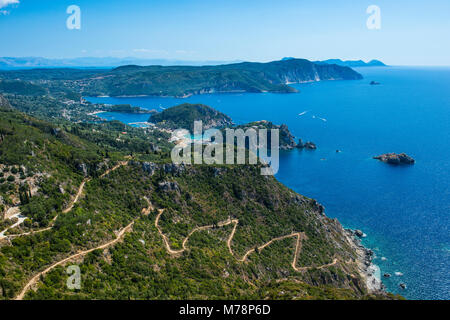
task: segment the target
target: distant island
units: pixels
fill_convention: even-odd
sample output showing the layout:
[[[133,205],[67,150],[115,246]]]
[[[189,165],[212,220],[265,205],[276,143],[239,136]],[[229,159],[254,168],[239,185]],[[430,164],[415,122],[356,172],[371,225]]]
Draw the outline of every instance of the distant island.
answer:
[[[0,57],[0,69],[16,69],[39,68],[111,68],[123,65],[139,65],[143,66],[154,65],[194,65],[198,66],[209,65],[216,65],[229,63],[242,62],[240,61],[224,61],[204,60],[194,61],[174,59],[149,59],[133,57],[118,58],[112,57],[84,57],[72,58],[56,59],[40,57]]]
[[[84,96],[132,96],[147,95],[185,97],[196,94],[200,94],[220,92],[255,92],[293,93],[299,91],[288,84],[329,80],[357,80],[362,79],[362,75],[348,67],[328,64],[317,64],[305,59],[291,59],[264,63],[247,62],[223,65],[209,66],[149,66],[145,67],[134,65],[124,66],[113,69],[44,69],[12,70],[0,71],[0,79],[11,80],[20,79],[42,87],[48,90],[71,91],[76,92]]]
[[[351,60],[331,59],[327,59],[329,60],[320,61],[316,61],[313,63],[320,64],[335,64],[341,66],[352,67],[350,68],[359,67],[373,67],[388,66],[382,62],[378,60],[372,60],[368,62],[364,62],[363,60]]]

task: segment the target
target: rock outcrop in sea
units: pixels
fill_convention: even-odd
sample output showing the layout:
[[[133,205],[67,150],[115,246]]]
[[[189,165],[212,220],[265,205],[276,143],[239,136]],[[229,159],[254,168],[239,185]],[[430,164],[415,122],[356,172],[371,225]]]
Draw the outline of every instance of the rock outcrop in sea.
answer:
[[[300,140],[299,138],[299,143],[295,146],[300,149],[306,149],[313,150],[317,149],[317,147],[315,143],[310,141],[303,143],[301,138]]]
[[[376,159],[389,164],[408,164],[410,165],[415,163],[415,160],[411,157],[405,153],[395,154],[397,153],[387,153],[378,156],[374,156],[373,159]]]

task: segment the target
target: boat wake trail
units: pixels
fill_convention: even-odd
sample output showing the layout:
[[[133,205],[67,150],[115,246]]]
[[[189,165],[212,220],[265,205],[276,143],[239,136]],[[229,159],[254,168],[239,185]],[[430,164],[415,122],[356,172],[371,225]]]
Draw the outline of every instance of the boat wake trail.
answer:
[[[313,119],[317,119],[321,120],[325,122],[327,122],[327,119],[323,118],[313,115],[312,117]]]

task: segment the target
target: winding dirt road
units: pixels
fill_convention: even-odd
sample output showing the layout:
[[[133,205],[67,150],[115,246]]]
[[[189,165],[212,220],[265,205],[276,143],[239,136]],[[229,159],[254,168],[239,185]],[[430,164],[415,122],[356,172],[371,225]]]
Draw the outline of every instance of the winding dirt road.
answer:
[[[120,161],[120,162],[111,168],[106,171],[101,175],[100,174],[100,178],[102,178],[107,175],[111,172],[114,171],[119,168],[119,167],[128,165],[129,161]]]
[[[163,239],[166,248],[169,253],[174,255],[179,254],[187,250],[186,246],[189,239],[195,232],[214,228],[214,225],[210,225],[202,226],[194,228],[182,242],[182,249],[176,250],[171,249],[168,238],[162,231],[158,224],[161,216],[165,209],[159,209],[155,221],[155,227],[157,228],[159,233]],[[236,224],[231,235],[227,242],[230,252],[233,254],[231,250],[231,241],[234,234],[235,229],[238,223],[238,220],[229,220],[224,221],[220,222],[216,225],[219,227],[223,227],[229,225],[233,223]]]
[[[255,248],[248,250],[242,258],[237,258],[234,253],[231,247],[232,240],[235,234],[239,221],[236,219],[230,219],[220,222],[215,225],[209,225],[197,227],[192,230],[182,242],[182,249],[177,250],[173,250],[170,246],[168,237],[162,231],[158,224],[164,209],[159,209],[155,221],[155,225],[164,242],[165,247],[170,254],[175,255],[183,253],[187,248],[187,243],[189,239],[195,232],[214,228],[215,226],[222,227],[232,224],[235,224],[227,241],[227,246],[231,255],[237,260],[241,262],[245,262],[251,253],[256,252]],[[119,242],[124,236],[126,232],[130,231],[136,220],[134,220],[118,232],[116,238],[108,242],[97,247],[79,252],[70,256],[51,265],[31,278],[26,284],[20,293],[16,296],[15,300],[22,300],[27,292],[39,282],[40,278],[58,266],[62,265],[74,259],[84,256],[93,251],[101,249],[105,249]],[[297,267],[296,264],[302,245],[302,241],[307,239],[307,235],[302,232],[297,232],[291,234],[274,238],[261,246],[257,247],[258,250],[262,250],[274,242],[293,237],[297,238],[295,251],[293,261],[291,265],[295,271],[302,271],[314,268],[321,269],[337,264],[338,260],[334,259],[332,263],[316,267]],[[83,191],[85,185],[91,178],[83,180],[75,197],[63,213],[69,212],[78,201]],[[111,172],[124,165],[128,165],[128,161],[123,161],[118,164],[104,173],[99,177],[103,177]],[[142,214],[148,215],[154,208],[148,199],[144,198],[150,205],[142,210]],[[53,227],[51,226],[41,230],[13,236],[21,236],[49,230]],[[53,219],[54,223],[58,216]]]
[[[22,300],[27,291],[39,282],[40,277],[44,275],[56,267],[65,263],[71,260],[78,258],[87,254],[95,250],[104,249],[115,244],[116,243],[121,240],[125,233],[131,229],[134,223],[134,219],[129,225],[119,231],[117,235],[116,239],[104,244],[94,248],[77,253],[64,259],[54,263],[44,270],[40,272],[30,279],[22,290],[17,296],[14,300]],[[74,206],[78,201],[84,189],[85,184],[92,179],[88,178],[81,183],[76,195],[70,203],[68,207],[61,212],[66,213],[73,209]],[[120,167],[128,164],[128,161],[121,161],[115,166],[108,170],[99,177],[101,178]],[[41,232],[49,230],[53,228],[52,226],[39,230],[21,234],[9,236],[10,237],[17,237]],[[153,207],[149,200],[145,198],[149,205],[149,207],[142,210],[143,215],[147,215],[152,211]],[[52,221],[53,224],[58,217],[57,215]]]
[[[0,240],[8,237],[5,234],[7,231],[21,225],[26,219],[26,217],[22,215],[21,214],[19,210],[18,213],[15,214],[9,217],[9,219],[14,219],[14,218],[18,219],[18,221],[12,225],[8,227],[4,230],[0,232]]]
[[[290,238],[297,238],[295,251],[293,260],[291,265],[294,270],[300,272],[315,268],[320,269],[326,268],[337,264],[338,260],[335,258],[332,263],[331,263],[316,267],[312,266],[308,267],[298,267],[296,266],[299,254],[301,253],[302,241],[307,239],[306,233],[300,232],[296,232],[294,233],[274,238],[260,246],[257,247],[258,251],[262,250],[274,242]],[[173,255],[178,255],[187,250],[187,243],[189,239],[195,232],[214,228],[215,225],[209,225],[197,227],[190,231],[183,241],[182,244],[182,249],[177,250],[173,250],[170,246],[168,237],[163,232],[159,225],[160,218],[164,211],[164,209],[159,209],[155,221],[155,227],[157,228],[158,232],[162,238],[167,251]],[[244,254],[242,258],[237,258],[234,253],[231,246],[232,240],[235,234],[239,221],[236,219],[228,219],[217,224],[218,227],[223,227],[234,223],[234,226],[227,241],[227,246],[231,255],[240,262],[245,262],[252,253],[256,251],[256,248],[250,249]]]
[[[86,183],[92,180],[90,178],[85,178],[82,182],[79,187],[77,193],[74,198],[70,201],[69,205],[61,213],[67,213],[71,211],[76,203],[78,202],[83,192]],[[11,239],[18,237],[30,235],[47,231],[52,229],[54,224],[57,219],[59,215],[56,215],[52,220],[49,227],[33,231],[17,234],[7,235],[3,237]],[[106,175],[122,166],[128,165],[128,161],[121,161],[113,167],[109,169],[99,176],[101,178],[105,177]]]
[[[65,208],[62,212],[62,213],[66,213],[72,210],[74,206],[78,201],[84,189],[85,184],[90,181],[90,178],[86,179],[84,179],[80,185],[76,195],[73,199],[69,204],[69,206]],[[58,216],[57,216],[52,220],[56,220]]]
[[[41,276],[46,274],[56,267],[65,263],[69,261],[83,256],[93,251],[107,248],[115,244],[122,239],[126,232],[127,232],[133,227],[134,221],[128,225],[124,228],[119,231],[116,238],[113,240],[97,247],[88,250],[82,251],[66,258],[55,263],[49,266],[49,267],[35,275],[34,277],[29,280],[20,293],[16,296],[15,300],[23,300],[24,296],[25,296],[26,292],[39,282]]]

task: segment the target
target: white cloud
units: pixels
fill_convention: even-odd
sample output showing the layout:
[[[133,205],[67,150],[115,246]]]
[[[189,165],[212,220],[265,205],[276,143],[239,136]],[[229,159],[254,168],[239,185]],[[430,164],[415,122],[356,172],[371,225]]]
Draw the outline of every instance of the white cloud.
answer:
[[[0,0],[0,8],[2,8],[12,4],[19,4],[19,0]]]
[[[198,53],[196,51],[184,50],[176,50],[175,53],[179,54],[188,55],[188,54],[190,55]]]
[[[165,50],[146,49],[133,49],[133,52],[137,53],[141,53],[156,54],[165,54],[169,53]]]

